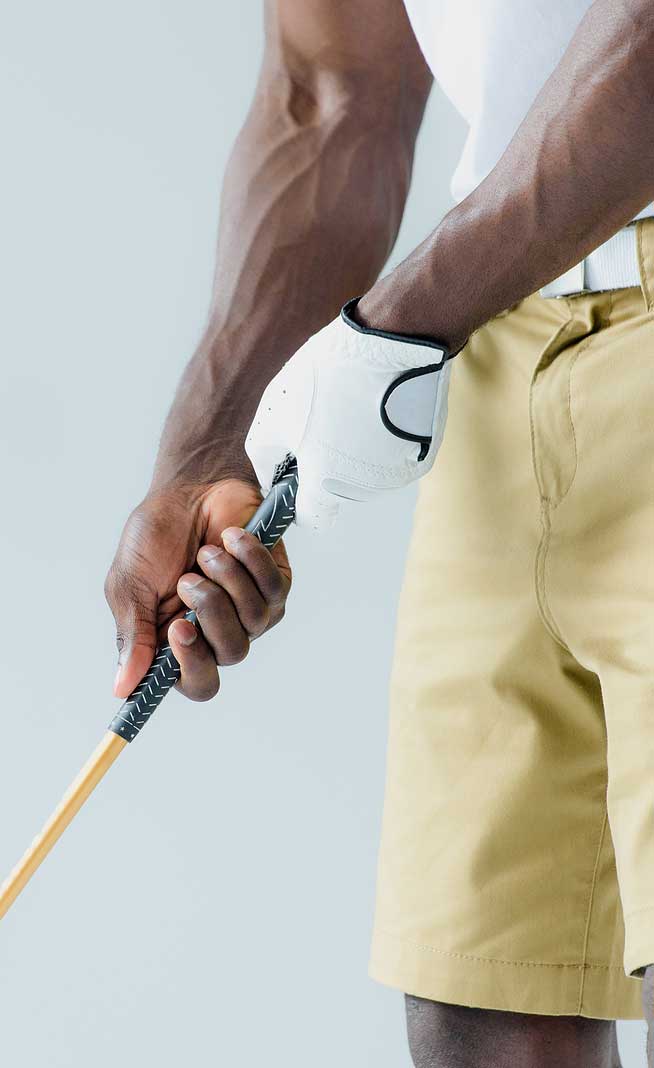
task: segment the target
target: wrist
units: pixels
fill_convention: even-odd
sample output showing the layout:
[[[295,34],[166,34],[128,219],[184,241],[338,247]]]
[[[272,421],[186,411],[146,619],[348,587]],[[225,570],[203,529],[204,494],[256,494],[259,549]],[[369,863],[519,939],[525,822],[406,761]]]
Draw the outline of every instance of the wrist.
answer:
[[[220,338],[205,337],[184,371],[164,427],[155,463],[151,487],[154,492],[169,486],[190,485],[207,486],[231,477],[256,486],[256,479],[244,446],[251,420],[267,380],[261,381],[255,360],[239,356],[233,344],[230,350]]]
[[[525,223],[519,198],[507,205],[482,186],[448,213],[435,230],[401,263],[388,275],[377,282],[361,301],[357,310],[372,325],[401,332],[430,336],[444,344],[452,351],[459,351],[474,331],[496,315],[533,291],[535,287],[525,269],[524,239]]]
[[[439,305],[437,283],[409,258],[378,282],[360,300],[356,309],[356,319],[365,327],[413,337],[428,338],[441,345],[451,353],[456,353],[463,348],[471,332],[458,309],[451,309]]]
[[[175,521],[183,518],[189,530],[196,529],[197,524],[203,525],[203,518],[206,514],[206,510],[218,499],[229,499],[235,494],[241,498],[244,494],[252,499],[254,509],[262,498],[258,483],[238,477],[226,477],[210,482],[193,482],[177,481],[152,483],[137,510],[147,515],[162,518],[167,526],[175,527]]]
[[[156,459],[149,491],[156,494],[180,488],[200,494],[217,483],[232,479],[258,486],[255,474],[241,441],[237,443],[231,438],[221,441],[217,439],[201,444],[191,441],[180,441],[174,450],[160,451]]]

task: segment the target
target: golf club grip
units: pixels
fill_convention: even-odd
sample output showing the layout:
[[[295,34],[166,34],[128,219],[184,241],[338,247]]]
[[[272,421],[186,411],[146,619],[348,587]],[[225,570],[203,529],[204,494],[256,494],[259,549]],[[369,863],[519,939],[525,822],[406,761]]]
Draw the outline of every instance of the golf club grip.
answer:
[[[109,724],[109,730],[130,742],[138,735],[168,692],[180,678],[180,667],[169,644],[158,647],[149,671],[129,697],[125,701]],[[269,493],[245,527],[247,531],[255,535],[267,549],[272,549],[291,524],[295,515],[295,500],[298,482],[297,465],[293,457],[287,457],[283,464],[279,465],[276,479]],[[197,619],[195,612],[189,610],[184,617],[195,624]]]

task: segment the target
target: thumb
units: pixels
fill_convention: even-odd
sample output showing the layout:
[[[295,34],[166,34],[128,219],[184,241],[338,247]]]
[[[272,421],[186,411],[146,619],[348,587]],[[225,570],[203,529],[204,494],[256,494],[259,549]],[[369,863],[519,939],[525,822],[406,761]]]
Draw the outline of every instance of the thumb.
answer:
[[[116,640],[119,652],[117,673],[114,682],[114,693],[116,697],[127,698],[145,675],[153,660],[157,642],[157,597],[152,591],[137,588],[127,581],[113,579],[110,573],[106,586],[106,595],[116,623]]]

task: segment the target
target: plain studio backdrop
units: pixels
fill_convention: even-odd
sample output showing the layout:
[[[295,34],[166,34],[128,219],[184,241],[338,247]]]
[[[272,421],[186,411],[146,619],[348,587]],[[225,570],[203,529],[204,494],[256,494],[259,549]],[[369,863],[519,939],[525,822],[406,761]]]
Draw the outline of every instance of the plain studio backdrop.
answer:
[[[177,1067],[181,1064],[331,1068],[335,1065],[408,1066],[401,995],[366,978],[383,788],[388,680],[395,611],[414,498],[405,492],[375,511],[356,509],[332,535],[317,539],[292,531],[287,540],[295,572],[295,587],[285,624],[256,644],[249,661],[225,672],[220,696],[208,705],[192,705],[172,694],[139,740],[127,749],[0,927],[0,1058],[13,1068]],[[90,3],[3,0],[0,17],[0,104],[3,139],[0,264],[2,372],[0,424],[3,498],[0,551],[3,568],[1,806],[0,868],[11,868],[102,734],[115,706],[110,691],[115,665],[114,631],[101,586],[124,520],[146,489],[158,435],[179,374],[201,332],[210,293],[220,183],[229,150],[250,102],[262,46],[260,0]],[[449,207],[448,179],[464,134],[462,122],[436,89],[421,136],[413,187],[394,262],[419,242]],[[645,1065],[640,1023],[621,1029],[625,1066]]]

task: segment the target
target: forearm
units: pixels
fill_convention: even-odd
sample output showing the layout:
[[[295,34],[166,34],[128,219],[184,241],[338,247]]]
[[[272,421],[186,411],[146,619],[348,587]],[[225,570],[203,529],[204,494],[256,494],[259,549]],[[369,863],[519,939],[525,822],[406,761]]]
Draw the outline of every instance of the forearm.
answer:
[[[408,190],[415,138],[427,95],[408,91],[404,108],[368,107],[362,87],[326,86],[317,100],[282,77],[264,77],[251,112],[233,151],[224,182],[214,291],[209,321],[197,351],[185,371],[163,433],[153,481],[156,487],[180,480],[205,482],[229,475],[250,474],[242,444],[263,389],[288,357],[312,334],[332,318],[346,299],[372,285],[394,244]]]
[[[575,264],[625,224],[654,197],[654,8],[649,0],[596,0],[578,30],[561,62],[544,87],[499,163],[473,194],[453,210],[429,238],[387,279],[378,284],[358,307],[364,322],[408,332],[428,334],[458,346],[478,327]]]

